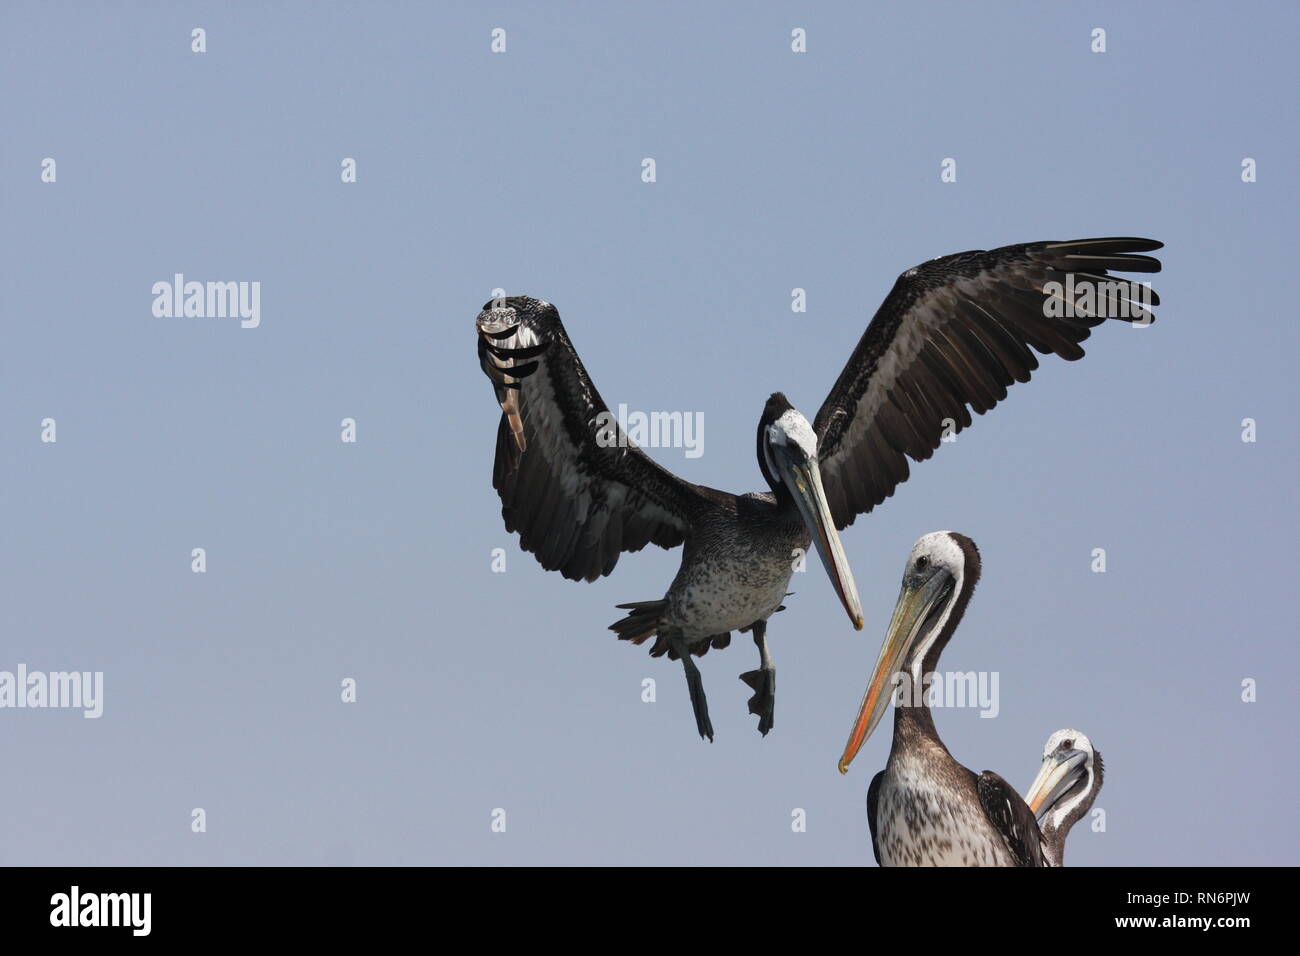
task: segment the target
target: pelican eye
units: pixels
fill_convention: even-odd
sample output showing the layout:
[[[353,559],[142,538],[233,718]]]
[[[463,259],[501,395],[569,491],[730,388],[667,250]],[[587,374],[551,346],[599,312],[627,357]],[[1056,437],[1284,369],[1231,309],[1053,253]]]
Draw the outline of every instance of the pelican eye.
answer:
[[[923,570],[929,565],[929,559],[923,555],[917,558],[915,567],[919,571]]]

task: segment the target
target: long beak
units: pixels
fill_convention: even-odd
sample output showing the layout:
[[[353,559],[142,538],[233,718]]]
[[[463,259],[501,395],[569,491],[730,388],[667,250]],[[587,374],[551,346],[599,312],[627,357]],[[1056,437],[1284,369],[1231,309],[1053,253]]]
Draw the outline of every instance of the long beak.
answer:
[[[786,485],[790,490],[835,589],[856,630],[862,630],[864,620],[855,582],[826,501],[818,464],[815,459],[795,461],[784,452],[774,456]]]
[[[951,577],[945,572],[938,572],[917,589],[903,585],[869,684],[838,767],[841,773],[846,773],[851,762],[879,723],[890,701],[894,675],[902,669],[908,651],[913,645],[929,617],[946,599],[951,590]]]
[[[1026,796],[1026,803],[1040,821],[1057,799],[1070,789],[1083,774],[1088,755],[1082,750],[1069,750],[1052,753],[1046,757]]]

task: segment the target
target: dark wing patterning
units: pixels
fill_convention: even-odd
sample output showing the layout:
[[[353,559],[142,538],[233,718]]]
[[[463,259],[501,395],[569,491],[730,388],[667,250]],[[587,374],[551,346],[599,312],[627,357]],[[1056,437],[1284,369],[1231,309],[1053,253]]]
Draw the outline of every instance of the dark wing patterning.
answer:
[[[506,530],[520,533],[520,547],[534,554],[545,569],[561,571],[565,578],[593,580],[612,571],[622,551],[637,551],[651,542],[667,549],[681,544],[703,500],[694,486],[677,479],[629,442],[591,382],[553,306],[533,299],[514,297],[490,301],[477,318],[479,358],[503,412],[498,432],[493,482],[501,498]]]
[[[977,779],[977,791],[986,816],[991,824],[1002,836],[1018,867],[1046,867],[1042,854],[1041,834],[1034,815],[1022,798],[999,774],[985,770]]]
[[[1139,253],[1157,250],[1162,243],[1141,238],[1104,238],[1057,242],[1038,242],[957,254],[933,260],[902,274],[870,323],[815,420],[821,470],[835,525],[841,529],[891,495],[909,475],[907,457],[920,461],[929,458],[945,434],[954,434],[972,423],[969,409],[983,414],[1004,398],[1011,383],[1028,381],[1038,362],[1031,349],[1072,361],[1085,355],[1079,343],[1107,318],[1147,323],[1154,319],[1147,307],[1158,304],[1158,297],[1147,285],[1110,276],[1112,271],[1158,273],[1160,260]]]
[[[877,839],[877,822],[876,818],[878,805],[879,791],[886,772],[882,770],[873,777],[867,793],[867,811],[873,851],[877,864],[881,864]]]

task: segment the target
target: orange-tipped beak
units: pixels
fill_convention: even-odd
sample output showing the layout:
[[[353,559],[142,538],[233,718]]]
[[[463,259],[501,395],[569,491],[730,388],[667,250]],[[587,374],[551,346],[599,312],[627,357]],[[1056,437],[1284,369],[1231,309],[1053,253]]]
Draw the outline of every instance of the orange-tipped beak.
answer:
[[[938,571],[922,584],[915,586],[903,585],[871,678],[838,766],[840,773],[846,773],[851,762],[881,720],[891,698],[896,675],[906,668],[911,650],[917,646],[917,640],[923,627],[933,614],[949,597],[951,577],[945,572]]]
[[[1084,767],[1087,761],[1087,755],[1084,751],[1074,749],[1052,753],[1046,756],[1035,779],[1026,795],[1025,802],[1040,821],[1056,800],[1068,791],[1085,772]]]

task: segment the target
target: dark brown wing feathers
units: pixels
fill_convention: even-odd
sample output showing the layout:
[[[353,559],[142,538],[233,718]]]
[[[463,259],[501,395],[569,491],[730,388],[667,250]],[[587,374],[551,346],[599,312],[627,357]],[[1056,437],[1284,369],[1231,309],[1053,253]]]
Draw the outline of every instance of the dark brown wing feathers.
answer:
[[[501,498],[505,529],[519,533],[521,547],[535,554],[542,566],[572,579],[592,580],[611,572],[622,552],[639,550],[651,542],[667,549],[683,543],[696,513],[706,502],[699,489],[673,476],[628,441],[616,422],[601,417],[610,412],[588,376],[553,306],[538,300],[517,297],[489,302],[477,318],[479,363],[490,380],[502,411],[492,481]],[[613,442],[599,442],[596,435],[603,428]]]
[[[977,791],[986,817],[1003,838],[1018,867],[1042,867],[1046,865],[1043,860],[1041,834],[1033,813],[1014,789],[999,775],[990,771],[985,771],[977,777]]]
[[[1136,238],[1105,238],[1055,242],[1039,242],[957,254],[930,261],[902,274],[873,318],[815,419],[823,481],[835,522],[840,529],[884,500],[909,476],[907,459],[926,460],[946,434],[955,434],[972,424],[972,415],[987,412],[1005,398],[1012,383],[1028,381],[1039,363],[1033,351],[1077,361],[1092,328],[1108,319],[1149,322],[1159,297],[1146,286],[1111,276],[1112,271],[1150,273],[1160,271],[1160,260],[1140,254],[1162,248],[1158,241]]]

